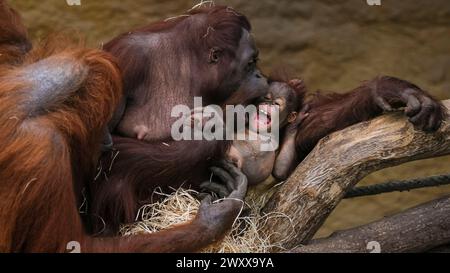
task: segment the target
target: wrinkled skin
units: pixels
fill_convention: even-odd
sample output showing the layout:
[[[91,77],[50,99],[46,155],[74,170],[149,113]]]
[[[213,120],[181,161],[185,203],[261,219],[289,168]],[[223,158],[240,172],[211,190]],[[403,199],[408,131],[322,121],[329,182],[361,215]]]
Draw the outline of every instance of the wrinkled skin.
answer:
[[[444,109],[440,103],[416,85],[410,83],[396,78],[386,76],[375,79],[370,83],[371,89],[371,94],[376,105],[384,111],[388,112],[400,107],[405,107],[404,112],[409,117],[409,121],[414,124],[416,128],[422,130],[430,132],[435,131],[439,128],[443,120],[445,113]]]

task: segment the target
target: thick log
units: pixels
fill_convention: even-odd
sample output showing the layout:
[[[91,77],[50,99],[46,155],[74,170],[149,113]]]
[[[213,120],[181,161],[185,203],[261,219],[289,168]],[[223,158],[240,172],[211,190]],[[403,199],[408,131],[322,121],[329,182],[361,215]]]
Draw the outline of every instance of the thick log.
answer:
[[[423,252],[450,242],[450,196],[423,204],[400,213],[363,226],[343,231],[339,231],[326,238],[311,241],[308,245],[294,249],[289,252],[302,253],[319,253],[342,252],[357,253],[380,252],[386,253],[399,252]]]
[[[266,205],[263,211],[284,215],[288,217],[270,217],[262,231],[270,235],[271,242],[277,243],[282,242],[281,248],[291,249],[306,243],[310,240],[342,198],[347,190],[351,188],[364,177],[372,172],[388,167],[398,165],[405,162],[450,154],[450,116],[436,133],[426,133],[415,129],[402,113],[397,112],[384,115],[369,121],[360,123],[334,133],[322,139],[308,156],[296,169],[290,177],[274,194]],[[450,99],[443,102],[450,111]]]

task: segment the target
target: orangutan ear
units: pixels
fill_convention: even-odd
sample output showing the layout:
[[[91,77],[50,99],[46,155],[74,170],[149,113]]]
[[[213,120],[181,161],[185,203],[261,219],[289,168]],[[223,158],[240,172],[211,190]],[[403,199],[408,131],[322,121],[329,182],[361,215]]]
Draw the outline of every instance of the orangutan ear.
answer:
[[[289,113],[289,114],[287,118],[288,123],[292,123],[296,120],[298,113],[296,112],[293,112]]]
[[[209,63],[214,64],[218,63],[220,58],[222,54],[222,49],[221,49],[218,47],[212,47],[209,52]]]

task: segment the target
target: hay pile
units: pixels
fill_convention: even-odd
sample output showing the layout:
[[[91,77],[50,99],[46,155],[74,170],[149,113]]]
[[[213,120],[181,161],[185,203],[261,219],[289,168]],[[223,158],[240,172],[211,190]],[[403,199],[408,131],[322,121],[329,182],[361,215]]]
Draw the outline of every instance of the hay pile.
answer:
[[[269,242],[270,234],[262,234],[259,232],[265,224],[268,219],[274,217],[286,217],[288,216],[272,213],[264,215],[260,215],[260,211],[266,202],[269,195],[267,191],[262,195],[250,191],[245,201],[245,212],[240,215],[236,220],[231,230],[226,236],[222,242],[211,246],[201,252],[216,253],[263,253],[268,252],[275,247],[280,247],[282,242]],[[144,206],[140,209],[136,220],[139,221],[131,225],[123,226],[121,230],[121,235],[129,235],[141,233],[151,233],[166,229],[174,225],[186,222],[194,218],[201,203],[194,197],[197,193],[193,190],[179,189],[171,194],[166,194],[159,192],[154,192],[165,197],[162,201],[152,204]],[[288,237],[283,240],[289,240]]]

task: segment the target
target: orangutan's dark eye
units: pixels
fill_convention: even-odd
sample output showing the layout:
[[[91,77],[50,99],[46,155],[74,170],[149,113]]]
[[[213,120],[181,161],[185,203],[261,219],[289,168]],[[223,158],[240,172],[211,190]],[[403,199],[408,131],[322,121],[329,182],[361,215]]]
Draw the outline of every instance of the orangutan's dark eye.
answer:
[[[209,58],[209,63],[213,63],[214,64],[218,63],[221,56],[222,51],[221,49],[217,47],[214,47],[210,49]]]
[[[258,62],[258,58],[254,58],[248,63],[247,68],[250,71],[256,68],[257,62]]]

